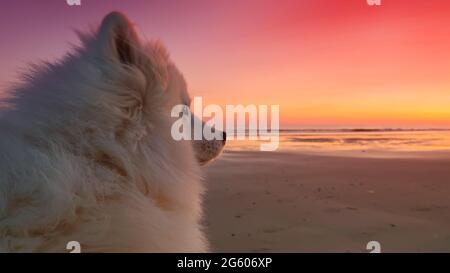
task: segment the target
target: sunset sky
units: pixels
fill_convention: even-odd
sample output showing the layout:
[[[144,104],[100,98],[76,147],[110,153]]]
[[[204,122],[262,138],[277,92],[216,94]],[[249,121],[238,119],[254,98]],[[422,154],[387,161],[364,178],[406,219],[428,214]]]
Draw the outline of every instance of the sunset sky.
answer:
[[[227,104],[280,104],[281,127],[416,127],[450,127],[450,0],[382,0],[382,6],[368,6],[365,0],[287,0],[279,1],[253,0],[204,1],[184,0],[180,1],[118,0],[82,0],[82,7],[69,7],[64,0],[26,1],[2,1],[0,12],[0,85],[2,89],[17,76],[17,70],[40,59],[52,60],[61,57],[78,40],[72,29],[84,29],[98,24],[107,12],[117,10],[125,12],[136,25],[142,38],[162,40],[170,50],[173,59],[187,79],[191,95],[202,95],[206,103]]]

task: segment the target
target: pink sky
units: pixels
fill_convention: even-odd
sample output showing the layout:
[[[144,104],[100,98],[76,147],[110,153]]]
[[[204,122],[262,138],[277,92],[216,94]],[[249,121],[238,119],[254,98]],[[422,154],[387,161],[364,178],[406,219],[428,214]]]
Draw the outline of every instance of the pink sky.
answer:
[[[450,127],[450,1],[438,0],[383,0],[380,7],[369,7],[364,0],[351,0],[233,1],[206,1],[82,0],[82,7],[68,7],[64,0],[30,1],[15,0],[3,3],[0,12],[0,32],[2,39],[0,46],[0,86],[4,87],[13,80],[17,70],[28,62],[61,57],[68,49],[68,45],[78,41],[71,29],[87,29],[89,25],[97,25],[108,11],[117,10],[124,12],[136,23],[142,36],[150,39],[159,38],[167,45],[174,60],[185,74],[192,95],[202,95],[207,103],[228,104],[280,104],[282,127]]]

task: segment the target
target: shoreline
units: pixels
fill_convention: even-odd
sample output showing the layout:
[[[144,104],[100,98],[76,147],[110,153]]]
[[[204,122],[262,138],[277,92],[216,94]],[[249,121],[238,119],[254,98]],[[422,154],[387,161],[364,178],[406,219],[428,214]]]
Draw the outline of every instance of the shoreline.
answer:
[[[275,151],[260,151],[256,149],[241,149],[232,147],[232,148],[224,151],[223,154],[231,155],[236,154],[253,154],[258,156],[265,155],[270,159],[274,154],[279,155],[291,155],[293,154],[298,155],[311,156],[326,157],[363,158],[372,159],[418,159],[450,159],[450,148],[446,150],[444,149],[414,151],[406,150],[390,151],[379,149],[373,149],[357,150],[359,149],[347,150],[344,149],[340,150],[321,150],[313,148],[309,149],[281,148]]]

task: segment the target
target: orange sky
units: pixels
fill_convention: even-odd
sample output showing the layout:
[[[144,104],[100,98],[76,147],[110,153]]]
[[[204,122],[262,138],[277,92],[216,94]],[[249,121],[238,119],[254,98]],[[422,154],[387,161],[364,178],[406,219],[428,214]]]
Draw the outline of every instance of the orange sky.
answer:
[[[280,104],[281,127],[450,127],[450,1],[436,0],[383,0],[380,7],[368,6],[365,0],[300,0],[270,1],[266,0],[222,1],[116,1],[102,1],[84,0],[81,8],[66,7],[63,1],[48,1],[37,4],[20,4],[28,1],[10,1],[0,12],[0,33],[9,43],[1,44],[0,84],[5,84],[24,61],[31,61],[37,58],[57,58],[66,51],[68,42],[77,41],[70,28],[84,29],[89,23],[96,24],[106,12],[115,9],[125,12],[137,25],[141,34],[148,38],[160,38],[168,47],[173,58],[185,75],[192,95],[201,95],[207,103],[228,104]],[[14,25],[13,20],[22,20]],[[16,19],[26,17],[31,20]]]

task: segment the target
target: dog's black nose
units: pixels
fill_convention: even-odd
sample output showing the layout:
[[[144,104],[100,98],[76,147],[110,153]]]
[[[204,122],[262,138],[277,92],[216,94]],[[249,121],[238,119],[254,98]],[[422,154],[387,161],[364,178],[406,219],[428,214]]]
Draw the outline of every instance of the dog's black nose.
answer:
[[[223,132],[223,142],[227,141],[226,140],[226,132]]]

